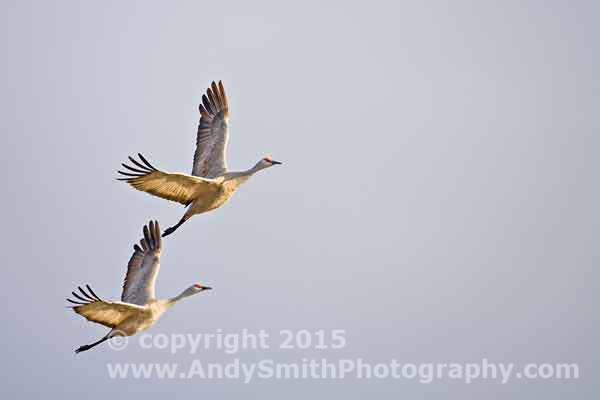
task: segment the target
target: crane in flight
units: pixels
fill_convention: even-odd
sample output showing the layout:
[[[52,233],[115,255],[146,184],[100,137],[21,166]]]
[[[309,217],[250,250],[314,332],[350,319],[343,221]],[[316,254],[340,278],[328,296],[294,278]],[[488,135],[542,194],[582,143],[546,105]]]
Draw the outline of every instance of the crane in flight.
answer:
[[[165,230],[163,237],[171,234],[194,215],[201,214],[220,207],[231,197],[237,188],[257,172],[281,163],[268,156],[261,158],[251,169],[234,172],[227,172],[226,153],[229,134],[228,129],[229,113],[227,99],[222,81],[217,84],[213,82],[202,99],[199,109],[201,117],[198,128],[196,148],[191,175],[179,173],[166,173],[152,166],[142,155],[138,153],[139,160],[129,157],[132,165],[122,164],[126,171],[117,171],[125,177],[117,178],[126,182],[136,189],[162,198],[180,203],[188,207],[183,216],[177,224]]]
[[[160,267],[161,238],[159,225],[157,221],[151,221],[143,227],[143,237],[139,244],[133,246],[134,252],[129,261],[122,292],[121,301],[109,301],[103,300],[96,295],[88,284],[85,291],[80,285],[79,292],[71,292],[75,299],[66,299],[75,306],[69,306],[78,314],[93,322],[103,325],[111,329],[106,335],[99,340],[91,344],[81,346],[74,351],[77,353],[88,350],[99,344],[116,336],[131,336],[150,327],[156,323],[163,313],[180,300],[212,288],[198,283],[191,286],[175,297],[167,299],[155,299],[155,283]]]

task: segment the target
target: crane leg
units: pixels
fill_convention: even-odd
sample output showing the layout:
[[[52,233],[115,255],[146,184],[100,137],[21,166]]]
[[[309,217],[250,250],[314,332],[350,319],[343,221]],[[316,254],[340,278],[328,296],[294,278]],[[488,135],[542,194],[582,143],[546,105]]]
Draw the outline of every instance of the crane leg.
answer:
[[[108,334],[99,340],[91,344],[87,345],[83,345],[79,347],[79,348],[75,350],[75,353],[79,353],[83,351],[86,351],[103,342],[109,339],[109,334]]]
[[[168,236],[169,235],[176,231],[187,219],[184,216],[177,224],[172,227],[167,228],[162,235],[162,237]]]

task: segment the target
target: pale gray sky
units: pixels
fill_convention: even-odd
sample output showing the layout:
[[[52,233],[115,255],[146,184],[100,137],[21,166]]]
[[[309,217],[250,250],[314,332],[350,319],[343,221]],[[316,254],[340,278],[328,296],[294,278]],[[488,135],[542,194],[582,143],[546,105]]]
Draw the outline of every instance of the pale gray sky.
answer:
[[[2,1],[0,105],[2,109],[1,164],[4,175],[1,235],[5,267],[1,390],[15,398],[49,397],[103,399],[123,396],[152,399],[210,396],[216,398],[371,398],[541,399],[596,398],[598,390],[599,215],[598,210],[600,63],[598,46],[600,5],[593,1],[470,1],[336,2],[306,1],[276,5],[271,2],[129,1]],[[149,333],[237,332],[242,329],[347,329],[348,345],[338,352],[324,351],[246,353],[245,358],[362,358],[376,363],[396,357],[401,363],[459,362],[580,363],[581,379],[463,383],[445,380],[426,385],[410,381],[263,381],[247,385],[234,381],[109,379],[107,362],[166,362],[187,365],[195,358],[216,362],[232,358],[218,350],[191,354],[141,349],[135,340],[121,353],[103,346],[75,356],[72,351],[106,332],[65,309],[65,298],[78,284],[89,283],[101,297],[118,298],[132,244],[139,239],[141,226],[152,217],[169,227],[179,219],[183,207],[135,191],[114,180],[116,168],[131,154],[142,152],[159,167],[171,171],[190,172],[201,93],[212,80],[223,79],[231,102],[230,168],[247,168],[267,153],[286,164],[259,174],[220,209],[192,220],[165,241],[157,292],[162,297],[172,296],[196,281],[211,283],[216,291],[188,299],[172,310]]]

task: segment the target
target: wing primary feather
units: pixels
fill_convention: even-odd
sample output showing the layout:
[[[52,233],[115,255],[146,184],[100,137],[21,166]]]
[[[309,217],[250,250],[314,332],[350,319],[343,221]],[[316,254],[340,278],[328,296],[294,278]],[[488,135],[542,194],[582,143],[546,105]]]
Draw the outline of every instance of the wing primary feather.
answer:
[[[216,114],[216,111],[212,109],[209,101],[206,95],[203,95],[202,98],[203,103],[205,108],[208,110],[210,115],[212,116]]]
[[[123,163],[121,165],[125,168],[131,171],[142,174],[147,174],[148,172],[149,171],[145,171],[131,167]]]
[[[223,106],[223,102],[217,86],[214,80],[211,84],[212,91],[214,94],[218,105],[222,110]]]
[[[151,239],[149,233],[148,225],[144,225],[143,230],[144,239],[148,245],[148,246],[151,250],[153,248],[153,244]]]
[[[120,171],[121,170],[116,171],[121,174],[126,176],[139,177],[147,174],[148,173],[141,174],[143,175],[138,174],[134,174]]]
[[[157,246],[156,240],[154,234],[154,223],[151,219],[151,221],[149,221],[149,231],[150,239],[152,243],[152,249],[155,250]]]
[[[147,172],[144,173],[147,173],[151,171],[147,166],[143,165],[132,157],[130,156],[128,156],[129,160],[133,163],[138,167]]]
[[[209,119],[211,118],[209,113],[207,111],[202,104],[199,104],[199,111],[202,117],[208,118]]]
[[[220,105],[216,98],[214,93],[213,92],[210,87],[207,89],[207,93],[210,101],[211,101],[211,105],[215,112],[216,113],[218,112],[220,108],[219,105]]]
[[[83,289],[79,286],[78,287],[79,291],[87,298],[92,301],[96,301],[96,299],[95,299],[91,296]]]
[[[73,291],[72,294],[75,297],[80,300],[86,302],[84,303],[89,303],[89,300],[88,300],[84,298],[83,298]]]
[[[159,246],[157,237],[156,232],[156,222],[154,221],[150,221],[150,235],[152,239],[154,247],[152,248],[155,250],[157,250]]]
[[[102,301],[95,293],[87,283],[86,286],[86,287],[94,298],[99,301]]]
[[[161,232],[160,230],[159,223],[156,219],[155,221],[155,236],[157,244],[157,249],[161,250],[162,244]]]
[[[157,169],[150,164],[143,156],[141,153],[138,153],[138,155],[143,163],[147,165],[151,170],[157,171]]]
[[[78,302],[73,300],[72,300],[68,298],[66,300],[71,303],[81,305],[85,305],[89,303]]]
[[[222,81],[219,81],[219,83],[220,95],[223,103],[223,107],[225,115],[229,114],[228,113],[228,106],[227,99]]]

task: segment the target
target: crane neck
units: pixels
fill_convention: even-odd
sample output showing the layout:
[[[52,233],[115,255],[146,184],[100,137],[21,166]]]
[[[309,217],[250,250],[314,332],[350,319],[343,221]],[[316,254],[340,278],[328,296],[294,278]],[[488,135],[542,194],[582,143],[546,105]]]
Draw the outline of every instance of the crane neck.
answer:
[[[183,292],[176,296],[167,300],[167,305],[170,306],[174,305],[174,304],[183,299],[192,295],[193,293],[190,292],[189,289],[187,289],[183,291]]]
[[[238,186],[247,181],[252,175],[258,171],[259,170],[254,167],[247,170],[234,172],[229,172],[225,174],[225,181],[231,181],[235,183],[237,187]]]

